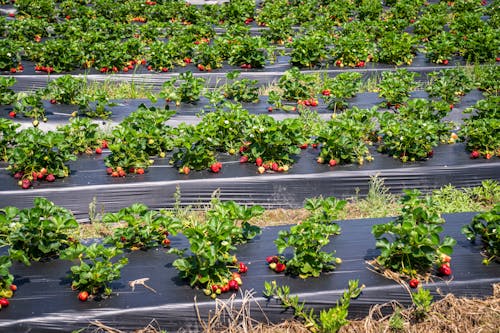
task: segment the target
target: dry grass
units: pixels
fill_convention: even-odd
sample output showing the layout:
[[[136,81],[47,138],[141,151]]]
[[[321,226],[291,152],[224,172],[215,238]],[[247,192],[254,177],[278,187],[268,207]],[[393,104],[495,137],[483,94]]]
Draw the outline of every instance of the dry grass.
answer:
[[[415,320],[414,310],[412,308],[399,311],[402,320],[402,328],[398,330],[391,328],[391,317],[393,312],[402,307],[398,303],[392,303],[373,306],[368,316],[361,320],[353,321],[339,331],[343,333],[377,333],[381,332],[434,333],[464,332],[471,333],[475,332],[480,333],[489,333],[500,332],[498,324],[500,323],[500,284],[495,284],[494,289],[493,296],[483,300],[471,298],[459,298],[451,294],[446,295],[444,298],[432,304],[429,312],[423,320],[419,321]],[[390,315],[384,315],[388,310],[392,310]]]

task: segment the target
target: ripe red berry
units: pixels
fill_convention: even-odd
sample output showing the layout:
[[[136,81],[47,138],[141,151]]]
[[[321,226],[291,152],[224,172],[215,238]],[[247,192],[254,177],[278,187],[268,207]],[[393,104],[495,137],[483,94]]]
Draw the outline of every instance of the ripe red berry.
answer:
[[[15,118],[16,116],[16,112],[14,111],[10,111],[9,114],[10,119],[11,118]]]
[[[11,284],[10,287],[9,287],[11,291],[17,291],[17,286],[15,284]]]
[[[87,291],[83,291],[78,294],[78,299],[83,302],[87,301],[87,300],[89,296],[88,292]]]
[[[4,308],[9,306],[9,302],[8,299],[4,298],[0,298],[0,304],[1,308]]]
[[[245,155],[241,157],[239,161],[240,163],[244,163],[248,162],[248,158],[249,159],[247,155]]]
[[[46,181],[50,182],[54,182],[56,178],[55,177],[53,174],[48,174],[46,177]]]
[[[275,271],[279,273],[283,272],[284,270],[285,272],[286,266],[286,265],[282,263],[277,263],[276,266]]]
[[[260,165],[261,167],[263,163],[263,159],[261,157],[257,157],[256,160],[256,165],[260,167]]]
[[[95,153],[98,154],[102,154],[102,148],[101,147],[97,147],[95,150]]]
[[[480,156],[480,155],[479,151],[475,150],[473,150],[470,155],[471,158],[474,159],[479,158]]]
[[[415,278],[411,279],[409,282],[409,286],[412,288],[417,288],[419,284],[419,280]]]
[[[337,163],[338,162],[334,159],[332,159],[329,161],[329,165],[332,167],[336,165]]]
[[[447,264],[442,264],[439,268],[438,270],[439,274],[446,276],[448,276],[452,274],[452,271],[449,265]]]

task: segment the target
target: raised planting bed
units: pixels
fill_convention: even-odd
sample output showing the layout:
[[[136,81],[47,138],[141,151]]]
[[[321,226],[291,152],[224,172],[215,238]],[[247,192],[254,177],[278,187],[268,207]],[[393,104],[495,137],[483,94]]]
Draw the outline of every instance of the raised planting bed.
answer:
[[[90,322],[96,320],[120,330],[130,331],[146,326],[152,319],[156,320],[161,328],[170,331],[175,331],[181,328],[191,331],[200,331],[196,307],[203,319],[214,313],[216,303],[199,290],[195,290],[179,278],[172,264],[175,256],[166,254],[164,249],[154,249],[147,251],[138,251],[126,253],[130,263],[122,269],[122,277],[112,284],[114,291],[110,298],[98,301],[79,302],[76,292],[72,291],[67,276],[71,262],[56,260],[45,263],[34,263],[29,267],[16,263],[11,267],[18,289],[9,307],[0,311],[0,329],[11,332],[63,332],[87,328]],[[349,318],[359,318],[365,316],[372,305],[394,300],[410,306],[411,300],[408,291],[397,283],[369,270],[366,262],[378,255],[373,237],[370,232],[373,225],[387,222],[391,219],[375,219],[339,221],[341,234],[332,238],[325,250],[334,250],[343,261],[334,272],[305,280],[274,273],[267,267],[266,256],[276,254],[276,249],[273,241],[284,227],[266,227],[262,234],[249,243],[238,247],[235,255],[250,268],[244,277],[243,291],[253,289],[255,297],[250,306],[252,318],[264,321],[266,317],[274,323],[293,317],[291,311],[286,311],[275,301],[268,302],[262,295],[265,281],[276,281],[278,285],[289,285],[292,293],[305,301],[306,306],[317,310],[334,306],[338,298],[346,288],[349,280],[357,279],[366,286],[359,297],[351,302],[349,309]],[[460,232],[460,228],[471,221],[475,213],[446,214],[443,234],[457,239],[451,263],[453,274],[449,277],[435,277],[422,287],[430,290],[435,299],[439,299],[443,294],[452,293],[457,296],[476,297],[485,297],[492,294],[492,284],[500,282],[500,266],[494,262],[487,266],[481,264],[481,243],[471,244]],[[140,278],[149,278],[146,284],[157,293],[138,285],[133,292],[127,283]],[[171,247],[188,247],[186,239],[180,235],[172,238]],[[242,302],[238,299],[233,303],[237,306]],[[220,298],[227,298],[229,294],[223,294]],[[86,329],[92,331],[95,327]]]
[[[378,175],[385,180],[385,184],[395,193],[400,193],[403,188],[417,188],[425,192],[450,184],[460,188],[478,186],[483,180],[490,179],[500,181],[500,159],[470,159],[463,143],[451,145],[440,145],[434,151],[434,157],[424,161],[403,163],[386,155],[379,154],[372,148],[373,161],[362,165],[352,164],[331,167],[327,164],[320,164],[316,162],[319,150],[309,147],[298,155],[292,168],[286,173],[258,173],[255,165],[250,163],[242,164],[238,162],[238,158],[230,155],[220,155],[223,167],[219,173],[206,171],[192,172],[188,175],[180,174],[177,168],[168,164],[167,159],[157,159],[144,175],[135,174],[122,178],[114,178],[106,174],[104,162],[107,151],[102,155],[82,156],[76,161],[70,163],[70,176],[52,183],[35,181],[33,189],[23,190],[4,168],[0,170],[0,206],[12,205],[23,208],[31,205],[34,197],[43,196],[73,211],[75,215],[82,219],[87,218],[89,203],[95,198],[108,211],[115,211],[134,202],[140,201],[153,208],[172,207],[174,203],[174,194],[178,185],[182,194],[181,201],[182,205],[196,205],[210,199],[214,190],[221,189],[221,199],[232,200],[244,204],[258,204],[268,207],[300,207],[305,198],[321,195],[345,198],[368,193],[370,176]]]

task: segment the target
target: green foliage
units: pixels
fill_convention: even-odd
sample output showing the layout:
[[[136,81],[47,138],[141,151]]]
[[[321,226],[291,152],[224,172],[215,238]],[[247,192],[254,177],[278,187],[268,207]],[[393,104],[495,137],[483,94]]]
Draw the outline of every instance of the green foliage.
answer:
[[[173,78],[167,81],[162,85],[162,89],[160,93],[160,97],[166,99],[168,103],[170,101],[180,102],[193,103],[199,100],[203,89],[204,89],[205,79],[200,77],[195,77],[191,71],[186,71],[188,72],[181,73],[177,78]]]
[[[8,119],[0,118],[0,160],[7,161],[10,150],[15,144],[16,140],[16,131],[21,125],[16,123]]]
[[[173,149],[173,142],[172,137],[174,133],[173,129],[164,123],[175,113],[166,109],[161,109],[154,107],[149,108],[142,104],[133,112],[118,125],[113,130],[109,142],[109,147],[111,154],[106,157],[105,162],[107,166],[112,168],[121,167],[125,169],[143,167],[141,168],[149,167],[149,157],[162,154]]]
[[[97,147],[101,147],[102,143],[102,138],[104,135],[100,129],[98,124],[92,122],[87,118],[81,118],[77,117],[75,118],[70,118],[70,123],[66,125],[60,126],[57,128],[57,132],[62,134],[67,139],[62,145],[67,146],[67,150],[71,151],[75,154],[82,154],[80,153],[92,154]]]
[[[0,210],[0,229],[2,233],[0,241],[2,245],[8,245],[10,258],[21,262],[28,266],[33,261],[42,261],[56,258],[60,253],[74,242],[72,235],[78,227],[78,223],[69,210],[58,206],[46,199],[41,197],[34,199],[34,207],[20,210],[14,207],[9,206]]]
[[[464,123],[459,133],[461,137],[465,138],[467,150],[472,151],[477,151],[483,156],[488,159],[495,155],[500,155],[500,137],[497,132],[500,125],[500,114],[498,106],[500,102],[500,96],[496,95],[489,95],[486,99],[478,101],[474,106],[465,110],[464,113],[472,113],[471,117],[464,119]]]
[[[90,294],[96,296],[108,296],[113,292],[109,285],[112,281],[120,279],[121,274],[121,270],[128,262],[127,258],[123,257],[113,263],[113,258],[123,253],[115,247],[106,247],[101,244],[93,243],[87,247],[79,243],[66,249],[61,255],[61,259],[71,260],[78,259],[81,264],[72,266],[70,275],[72,280],[71,286],[73,290],[86,291]]]
[[[0,77],[0,105],[9,105],[13,103],[16,99],[16,93],[11,89],[9,88],[11,87],[16,83],[16,79],[13,77],[7,77],[4,76]]]
[[[431,268],[434,263],[438,263],[442,254],[450,256],[457,241],[447,235],[442,240],[439,234],[443,231],[442,225],[444,221],[438,212],[436,204],[431,197],[419,198],[421,194],[418,190],[407,191],[401,200],[402,208],[401,215],[394,220],[385,224],[376,225],[372,227],[372,232],[376,240],[376,246],[381,252],[377,259],[378,263],[388,269],[410,277],[425,273]]]
[[[427,315],[430,310],[431,304],[432,304],[433,296],[431,295],[429,290],[423,288],[419,288],[418,291],[411,294],[413,303],[415,310],[415,315],[417,320],[421,320]]]
[[[250,102],[254,103],[258,102],[259,98],[258,88],[257,86],[258,80],[251,80],[246,78],[237,80],[240,75],[241,71],[233,71],[226,74],[227,79],[232,81],[224,84],[224,96],[237,102]]]
[[[431,97],[439,97],[441,100],[450,104],[454,104],[460,101],[462,97],[472,89],[472,81],[462,68],[453,68],[451,69],[445,69],[437,72],[433,72],[428,74],[430,81],[425,90],[429,95]]]
[[[286,100],[293,101],[302,100],[310,98],[316,96],[316,86],[319,82],[319,78],[317,76],[310,74],[305,74],[301,73],[297,67],[293,67],[292,69],[285,71],[283,75],[280,78],[278,84],[279,88],[283,91],[281,97]]]
[[[327,107],[335,112],[342,110],[348,107],[347,100],[354,97],[361,87],[362,81],[362,74],[357,72],[346,72],[339,74],[332,79],[325,79],[324,81],[322,95]]]
[[[409,71],[405,69],[398,69],[395,71],[386,71],[382,73],[382,79],[378,85],[379,93],[379,97],[384,98],[386,101],[388,107],[394,106],[398,106],[407,102],[410,96],[410,94],[417,86],[415,79],[418,75],[417,73]]]
[[[70,170],[66,163],[77,158],[65,143],[67,141],[63,133],[50,131],[44,132],[37,128],[29,128],[19,132],[16,138],[16,145],[9,151],[8,158],[9,165],[7,169],[13,173],[21,172],[25,178],[32,179],[32,172],[38,172],[45,167],[47,174],[52,174],[56,177],[62,178],[69,175]]]
[[[321,144],[321,149],[318,160],[319,163],[329,163],[332,159],[341,164],[356,163],[362,165],[366,159],[371,162],[372,158],[366,143],[369,139],[369,135],[375,130],[373,120],[376,116],[376,107],[370,110],[360,109],[353,107],[328,121],[326,125],[321,130],[316,140]]]
[[[412,62],[416,52],[415,48],[416,38],[408,33],[404,32],[388,31],[378,40],[377,47],[377,51],[375,57],[378,62],[393,64],[399,66],[404,65],[402,64],[410,65]]]
[[[475,241],[476,237],[480,237],[486,253],[488,257],[483,262],[484,264],[488,264],[492,261],[500,259],[500,204],[497,203],[491,210],[479,214],[474,217],[471,223],[462,227],[462,232],[468,240]]]
[[[293,257],[286,261],[286,272],[304,279],[308,277],[318,277],[321,272],[334,270],[337,260],[332,253],[321,251],[321,249],[329,243],[329,236],[340,234],[340,228],[337,224],[332,222],[338,215],[345,205],[347,201],[339,201],[332,197],[324,199],[320,198],[307,199],[304,208],[310,212],[310,216],[299,224],[291,227],[289,231],[283,230],[279,232],[278,237],[275,241],[276,246],[279,254],[282,254],[289,247],[293,249]]]
[[[162,245],[169,244],[169,241],[164,241],[170,234],[175,235],[181,227],[181,223],[177,219],[157,211],[149,210],[147,205],[136,203],[128,207],[120,209],[117,213],[107,213],[102,218],[102,222],[107,223],[112,223],[119,226],[114,231],[112,236],[106,238],[105,243],[114,245],[119,248],[127,248],[136,250],[141,249],[146,249]]]
[[[305,310],[305,303],[299,303],[298,296],[291,296],[289,286],[277,286],[275,281],[270,282],[265,282],[265,289],[263,293],[266,298],[277,298],[281,303],[282,307],[286,309],[291,308],[294,312],[294,316],[303,322],[306,327],[313,332],[332,333],[338,332],[340,328],[350,323],[347,319],[350,300],[358,297],[361,293],[364,286],[358,287],[358,280],[350,280],[348,288],[337,301],[336,306],[326,310],[322,310],[318,316],[313,309]]]
[[[247,222],[251,219],[264,213],[261,206],[243,207],[233,202],[223,203],[215,199],[207,212],[205,221],[192,221],[184,227],[183,232],[190,244],[189,253],[185,250],[172,249],[171,252],[181,256],[174,261],[173,265],[179,272],[180,277],[188,281],[191,286],[206,288],[215,285],[225,285],[231,277],[230,269],[237,263],[237,258],[230,253],[235,250],[237,244],[248,241],[260,233],[260,229]]]

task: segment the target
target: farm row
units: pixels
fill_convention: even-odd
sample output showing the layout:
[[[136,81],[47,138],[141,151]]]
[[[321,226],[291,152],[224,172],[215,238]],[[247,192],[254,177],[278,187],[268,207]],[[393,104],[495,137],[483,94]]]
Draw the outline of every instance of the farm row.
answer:
[[[0,212],[3,245],[8,247],[1,259],[3,309],[0,313],[0,327],[15,329],[34,327],[44,332],[60,328],[62,317],[65,329],[80,329],[91,320],[99,320],[122,329],[133,329],[152,318],[170,329],[185,327],[196,318],[192,297],[204,293],[212,298],[225,297],[225,292],[234,293],[239,289],[261,291],[268,299],[257,296],[255,306],[273,321],[292,316],[294,312],[283,312],[288,295],[283,286],[287,285],[316,310],[335,306],[334,300],[349,284],[349,288],[342,301],[351,318],[365,315],[375,298],[381,303],[394,297],[406,304],[411,302],[410,297],[423,296],[429,290],[436,295],[436,288],[459,295],[482,296],[491,293],[489,284],[498,282],[498,239],[494,231],[498,226],[499,206],[480,214],[455,214],[442,218],[432,197],[421,197],[419,191],[407,191],[400,203],[405,207],[397,218],[334,222],[346,203],[333,197],[307,199],[303,207],[310,213],[300,224],[289,227],[260,229],[252,224],[252,219],[262,214],[263,210],[260,206],[246,207],[213,199],[206,211],[204,221],[183,217],[170,210],[152,211],[142,204],[133,204],[114,213],[107,213],[100,217],[100,222],[112,227],[112,234],[97,242],[81,242],[75,234],[78,225],[71,212],[43,198],[35,198],[34,207],[20,209],[5,206]],[[214,304],[203,300],[196,305],[205,319]],[[398,284],[369,269],[381,271],[390,270]],[[40,308],[32,303],[39,297],[48,298],[46,306]],[[313,316],[315,325],[325,324],[318,317]],[[346,311],[332,320],[348,317]],[[161,246],[171,249],[167,252],[157,249]],[[70,286],[78,295],[70,296]],[[316,293],[318,286],[322,287],[322,293]],[[482,250],[489,256],[481,258]],[[478,237],[478,243],[468,242]],[[359,284],[350,280],[359,279]]]
[[[497,1],[460,0],[452,2],[400,1],[386,1],[384,7],[379,0],[305,1],[267,0],[257,6],[253,0],[235,0],[219,5],[192,6],[184,1],[116,1],[111,4],[104,1],[84,1],[22,0],[14,2],[14,7],[3,6],[5,16],[0,17],[0,69],[14,73],[25,71],[23,62],[30,62],[38,73],[57,73],[84,70],[92,72],[112,73],[144,70],[166,72],[178,67],[191,66],[201,71],[211,71],[227,64],[249,70],[270,66],[281,55],[287,56],[291,65],[307,68],[315,68],[329,65],[364,68],[370,62],[400,66],[411,64],[417,52],[424,52],[428,62],[446,65],[453,62],[490,63],[499,59],[499,10]]]

